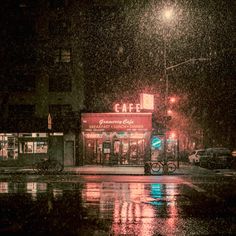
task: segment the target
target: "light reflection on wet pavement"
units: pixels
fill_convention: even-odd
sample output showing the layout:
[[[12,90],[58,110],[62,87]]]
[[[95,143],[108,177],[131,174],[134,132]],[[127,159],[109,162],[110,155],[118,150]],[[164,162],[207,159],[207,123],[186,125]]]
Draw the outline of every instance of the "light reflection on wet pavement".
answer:
[[[34,182],[0,182],[0,194],[1,210],[0,231],[1,235],[8,232],[30,234],[42,234],[47,233],[61,235],[153,235],[216,235],[227,230],[228,235],[235,232],[234,216],[230,215],[217,207],[215,202],[210,199],[204,205],[205,196],[191,188],[187,185],[175,183],[143,183],[93,182],[78,183],[74,182]]]

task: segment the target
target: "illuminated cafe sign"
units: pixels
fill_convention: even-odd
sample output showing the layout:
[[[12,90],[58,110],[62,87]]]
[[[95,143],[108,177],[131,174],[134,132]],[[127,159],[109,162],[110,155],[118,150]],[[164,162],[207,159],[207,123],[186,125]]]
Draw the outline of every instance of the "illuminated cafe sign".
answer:
[[[132,112],[140,113],[140,104],[127,103],[129,104],[124,103],[122,104],[116,103],[114,106],[114,111],[117,113],[134,113]]]
[[[111,132],[120,131],[148,131],[152,130],[152,114],[150,113],[136,113],[138,114],[132,113],[83,113],[81,118],[82,130],[83,131]]]

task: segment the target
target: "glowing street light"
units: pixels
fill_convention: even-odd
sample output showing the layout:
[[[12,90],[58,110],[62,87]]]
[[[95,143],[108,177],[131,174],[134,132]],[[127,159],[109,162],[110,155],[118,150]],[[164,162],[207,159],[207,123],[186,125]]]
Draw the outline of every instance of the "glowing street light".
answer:
[[[163,149],[164,153],[164,163],[167,163],[167,117],[173,112],[169,110],[168,109],[168,103],[169,99],[168,97],[169,89],[169,85],[167,71],[183,65],[189,63],[193,63],[197,61],[201,62],[211,60],[208,58],[192,58],[174,65],[169,66],[167,67],[166,45],[167,41],[168,31],[171,28],[170,23],[172,24],[175,17],[175,11],[173,8],[169,7],[162,10],[162,18],[163,24],[168,25],[165,27],[163,27],[163,48],[164,46],[163,53],[164,71],[164,75],[163,75],[165,83],[165,95],[164,93],[165,112],[164,126],[165,126]],[[176,99],[171,97],[170,102],[171,103],[175,103]],[[178,162],[178,166],[179,168],[179,164]]]
[[[176,138],[176,134],[173,130],[170,134],[170,138],[175,139]]]
[[[172,103],[172,104],[176,102],[176,98],[174,97],[170,97],[170,103]]]
[[[174,12],[172,8],[167,8],[163,10],[163,18],[165,22],[171,21],[173,18],[173,12]]]
[[[163,35],[164,51],[163,55],[164,65],[164,72],[165,90],[165,98],[164,96],[165,102],[165,117],[168,117],[168,111],[167,107],[168,103],[168,91],[169,87],[168,83],[167,68],[166,51],[166,33],[163,27]],[[163,9],[163,23],[167,23],[171,21],[173,17],[173,8]],[[168,120],[164,119],[165,120],[164,127],[165,125],[164,140],[164,145],[163,149],[164,153],[164,162],[167,166],[167,157],[166,153],[167,145],[167,133],[166,135],[167,129],[167,121]],[[163,168],[164,172],[169,171],[165,169],[167,168]]]

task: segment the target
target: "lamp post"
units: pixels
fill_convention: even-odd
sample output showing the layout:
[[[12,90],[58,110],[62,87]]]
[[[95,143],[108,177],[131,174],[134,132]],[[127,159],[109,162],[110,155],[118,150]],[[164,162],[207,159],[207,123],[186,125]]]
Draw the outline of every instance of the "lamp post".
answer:
[[[163,15],[162,19],[164,24],[165,22],[165,26],[163,29],[163,44],[164,50],[163,54],[164,68],[164,77],[165,85],[164,102],[165,106],[164,117],[165,115],[164,124],[165,129],[164,136],[164,145],[163,149],[164,163],[167,164],[167,128],[168,108],[168,103],[169,85],[168,76],[167,71],[178,67],[188,63],[193,63],[197,61],[201,62],[204,61],[208,61],[211,59],[207,58],[191,58],[189,59],[174,65],[168,66],[167,68],[167,53],[166,46],[167,36],[166,38],[167,30],[166,32],[167,27],[166,27],[168,23],[169,23],[173,20],[174,12],[172,8],[167,8],[163,10]],[[179,140],[177,140],[178,144],[179,146]],[[165,171],[168,172],[168,169]],[[178,162],[178,166],[179,168],[179,164]]]
[[[164,102],[165,106],[164,119],[164,133],[163,158],[164,163],[163,170],[164,174],[167,174],[168,172],[167,159],[167,126],[168,108],[168,101],[169,85],[167,71],[167,67],[166,48],[166,39],[167,41],[165,29],[167,27],[164,27],[163,30],[163,40],[164,46],[163,44],[164,50],[163,54],[164,68],[164,77],[165,85]],[[163,23],[167,23],[171,21],[173,16],[173,8],[163,9]]]

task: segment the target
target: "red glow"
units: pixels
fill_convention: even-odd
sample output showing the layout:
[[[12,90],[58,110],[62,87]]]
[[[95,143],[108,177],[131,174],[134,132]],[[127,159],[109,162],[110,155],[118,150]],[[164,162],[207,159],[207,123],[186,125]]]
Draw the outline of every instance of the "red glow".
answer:
[[[170,134],[170,138],[176,138],[176,134],[173,130]]]
[[[176,98],[175,97],[171,97],[170,100],[171,103],[175,103],[176,102]]]

